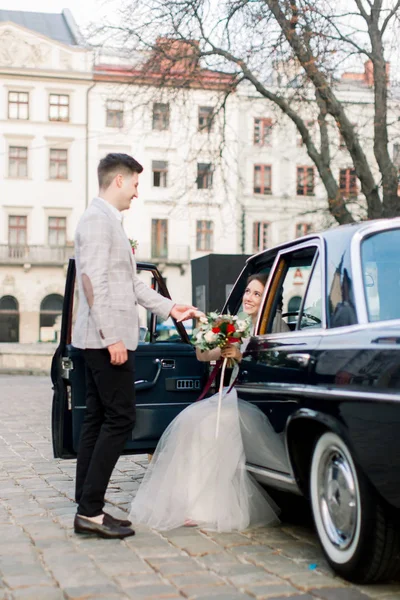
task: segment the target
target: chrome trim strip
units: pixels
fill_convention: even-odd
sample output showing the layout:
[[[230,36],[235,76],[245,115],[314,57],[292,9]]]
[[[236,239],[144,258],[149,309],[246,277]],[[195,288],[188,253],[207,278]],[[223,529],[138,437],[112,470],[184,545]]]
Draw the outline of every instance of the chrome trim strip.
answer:
[[[373,234],[388,230],[396,229],[400,228],[400,218],[384,219],[370,223],[367,222],[365,226],[356,231],[351,241],[350,252],[352,269],[353,283],[353,288],[356,307],[357,317],[359,324],[365,324],[369,323],[366,297],[363,276],[361,252],[361,246],[364,239]]]
[[[260,395],[266,392],[270,394],[272,393],[280,395],[289,393],[303,396],[326,397],[331,399],[335,398],[337,399],[360,400],[370,402],[378,400],[388,402],[400,402],[400,392],[391,394],[385,393],[365,391],[360,391],[345,389],[330,389],[318,387],[314,387],[309,385],[302,385],[279,384],[277,383],[271,384],[266,383],[257,388],[243,384],[234,386],[237,391],[246,393],[252,395]]]
[[[156,403],[140,404],[136,404],[136,409],[141,408],[145,408],[162,407],[167,408],[173,406],[181,406],[182,408],[183,409],[188,406],[195,402],[195,400],[192,402],[187,402],[187,401],[180,403],[174,402],[176,403]],[[82,409],[82,410],[86,409],[86,406],[74,406],[74,409]],[[185,390],[188,391],[194,391],[199,392],[199,390]]]
[[[255,331],[258,331],[260,326],[265,305],[266,296],[268,295],[274,273],[281,257],[289,253],[307,248],[315,247],[321,254],[321,256],[324,260],[323,264],[325,264],[324,244],[322,235],[314,235],[302,243],[295,244],[291,242],[289,247],[283,246],[281,250],[278,251],[269,274],[267,283],[266,283],[261,301],[260,307],[255,328]],[[326,303],[325,293],[323,288],[322,293],[322,297]],[[325,315],[326,311],[324,308],[324,322],[326,319]],[[326,328],[326,322],[323,323]],[[267,251],[263,251],[260,255]],[[288,333],[292,334],[295,332],[290,332]],[[270,335],[269,333],[264,335]]]
[[[320,335],[322,341],[325,336],[342,335],[353,332],[362,331],[366,329],[373,329],[377,328],[381,329],[386,326],[390,327],[398,325],[400,330],[400,319],[394,319],[392,320],[370,322],[334,328],[324,330],[320,328],[316,329],[310,328],[310,330],[305,329],[292,331],[288,332],[272,333],[261,335],[255,335],[251,337],[259,340],[270,339],[274,340],[279,339],[288,340],[296,335],[306,336],[307,337]]]
[[[324,239],[322,235],[318,233],[311,233],[306,236],[282,243],[265,250],[263,250],[251,256],[247,259],[246,264],[263,255],[268,255],[268,252],[272,252],[275,251],[279,253],[283,251],[290,251],[292,248],[297,246],[298,244],[303,245],[307,245],[307,243],[313,240],[319,240]]]
[[[301,495],[301,492],[299,488],[295,479],[290,475],[275,471],[270,470],[266,468],[257,466],[250,463],[246,463],[246,470],[265,481],[271,481],[271,485],[274,487],[279,487],[282,489],[289,489],[295,493]]]

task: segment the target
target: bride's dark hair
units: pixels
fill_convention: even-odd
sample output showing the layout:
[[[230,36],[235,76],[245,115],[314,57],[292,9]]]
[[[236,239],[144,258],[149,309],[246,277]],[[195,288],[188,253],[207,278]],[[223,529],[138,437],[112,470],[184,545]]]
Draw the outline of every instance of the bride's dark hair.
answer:
[[[247,281],[247,285],[248,285],[253,281],[257,281],[259,282],[265,287],[268,277],[269,276],[265,273],[256,273],[248,277]]]

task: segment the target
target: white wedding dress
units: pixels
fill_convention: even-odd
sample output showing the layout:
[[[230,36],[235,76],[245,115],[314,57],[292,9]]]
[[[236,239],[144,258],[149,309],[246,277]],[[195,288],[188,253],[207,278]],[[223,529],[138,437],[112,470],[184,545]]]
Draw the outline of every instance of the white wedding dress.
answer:
[[[186,520],[192,520],[201,527],[220,532],[229,532],[278,522],[278,508],[265,492],[246,470],[242,431],[246,438],[246,447],[251,444],[260,451],[271,454],[271,460],[280,462],[266,438],[266,427],[270,426],[265,417],[258,408],[244,401],[238,400],[234,389],[223,396],[218,439],[215,438],[217,413],[218,394],[189,406],[180,413],[168,427],[160,440],[141,485],[132,503],[130,517],[134,523],[140,523],[159,530],[170,530],[184,525]]]

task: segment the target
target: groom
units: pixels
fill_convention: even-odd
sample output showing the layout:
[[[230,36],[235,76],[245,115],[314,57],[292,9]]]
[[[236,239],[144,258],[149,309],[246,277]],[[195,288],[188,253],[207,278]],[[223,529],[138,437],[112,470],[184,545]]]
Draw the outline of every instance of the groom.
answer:
[[[135,423],[134,364],[139,332],[138,303],[165,320],[169,315],[178,320],[192,318],[195,309],[190,306],[175,304],[148,287],[137,276],[135,261],[130,244],[123,228],[121,211],[129,209],[133,199],[138,197],[138,180],[143,168],[131,155],[112,153],[102,159],[98,165],[99,196],[94,199],[81,218],[76,231],[75,242],[76,274],[80,298],[72,342],[74,346],[83,350],[86,373],[86,412],[79,445],[76,479],[76,499],[78,506],[74,527],[76,533],[91,533],[107,538],[123,538],[134,534],[130,521],[116,519],[103,511],[105,494],[112,472]]]

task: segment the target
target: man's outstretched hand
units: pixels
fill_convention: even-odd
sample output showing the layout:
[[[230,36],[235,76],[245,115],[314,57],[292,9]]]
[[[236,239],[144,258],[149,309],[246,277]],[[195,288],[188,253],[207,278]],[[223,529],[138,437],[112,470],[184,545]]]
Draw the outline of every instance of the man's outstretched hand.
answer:
[[[197,308],[190,305],[185,305],[175,304],[171,310],[170,315],[179,322],[195,318],[198,312]]]

